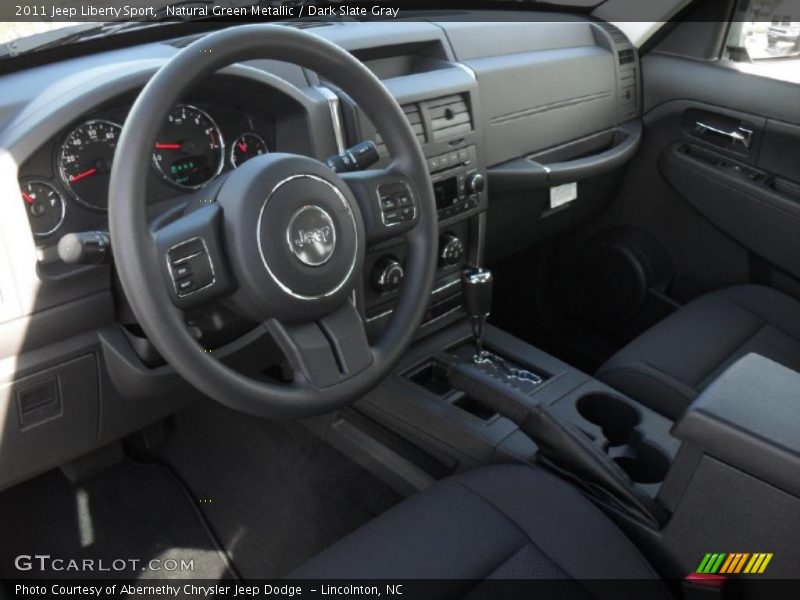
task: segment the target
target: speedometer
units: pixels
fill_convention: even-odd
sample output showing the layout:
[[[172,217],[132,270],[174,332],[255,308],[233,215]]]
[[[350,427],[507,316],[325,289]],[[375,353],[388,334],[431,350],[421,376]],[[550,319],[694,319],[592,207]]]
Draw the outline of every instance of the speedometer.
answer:
[[[63,182],[78,201],[92,208],[105,210],[107,206],[107,199],[112,161],[121,130],[118,124],[105,120],[95,119],[83,123],[73,130],[65,139],[60,149],[58,161],[59,171]]]
[[[224,144],[220,129],[213,119],[204,111],[196,107],[188,105],[179,105],[170,114],[158,137],[153,156],[154,163],[164,178],[179,187],[187,189],[196,189],[203,186],[221,172],[224,164]]]

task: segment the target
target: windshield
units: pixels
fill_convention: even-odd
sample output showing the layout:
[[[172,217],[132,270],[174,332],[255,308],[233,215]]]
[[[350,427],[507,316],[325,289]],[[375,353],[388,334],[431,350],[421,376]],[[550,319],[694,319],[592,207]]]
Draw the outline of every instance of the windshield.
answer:
[[[76,23],[66,22],[0,22],[0,43],[8,43],[19,39],[66,28],[76,27]]]
[[[0,14],[8,21],[0,21],[0,43],[6,47],[6,54],[17,54],[29,51],[67,36],[71,37],[84,31],[92,31],[112,22],[119,24],[128,21],[160,20],[167,5],[190,5],[201,6],[215,3],[214,0],[127,0],[123,2],[114,0],[95,5],[81,0],[55,0],[27,5],[13,5],[7,0],[1,0]],[[218,0],[222,3],[230,5],[254,4],[259,0]]]

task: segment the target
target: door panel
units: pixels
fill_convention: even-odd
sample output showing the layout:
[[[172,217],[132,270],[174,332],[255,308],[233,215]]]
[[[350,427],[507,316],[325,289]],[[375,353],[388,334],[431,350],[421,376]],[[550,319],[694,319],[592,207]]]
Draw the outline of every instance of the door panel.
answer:
[[[606,221],[638,225],[660,239],[672,257],[677,279],[684,284],[677,293],[681,300],[727,284],[753,282],[770,284],[797,295],[800,289],[794,278],[800,279],[800,86],[740,72],[723,63],[660,54],[655,50],[642,59],[645,137],[638,160],[632,164],[620,195]]]

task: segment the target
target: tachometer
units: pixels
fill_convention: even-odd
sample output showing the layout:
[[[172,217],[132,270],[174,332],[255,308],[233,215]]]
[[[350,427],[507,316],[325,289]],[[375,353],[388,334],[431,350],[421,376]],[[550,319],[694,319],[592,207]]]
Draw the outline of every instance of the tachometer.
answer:
[[[205,112],[198,108],[188,105],[178,105],[169,116],[156,143],[153,159],[157,168],[166,179],[177,186],[188,189],[200,188],[220,173],[224,165],[224,143],[220,129],[213,119]]]
[[[37,237],[44,237],[53,233],[60,227],[65,215],[65,204],[61,195],[53,185],[45,181],[37,180],[30,180],[20,183],[21,194],[26,207],[33,234]]]
[[[231,154],[230,159],[233,167],[237,168],[246,161],[253,157],[265,154],[269,151],[263,139],[259,135],[250,132],[242,134],[236,139],[231,147]]]
[[[61,147],[58,160],[59,172],[64,183],[78,201],[90,207],[103,210],[107,209],[107,200],[111,167],[114,154],[121,131],[121,126],[110,121],[97,119],[84,122],[67,136]]]

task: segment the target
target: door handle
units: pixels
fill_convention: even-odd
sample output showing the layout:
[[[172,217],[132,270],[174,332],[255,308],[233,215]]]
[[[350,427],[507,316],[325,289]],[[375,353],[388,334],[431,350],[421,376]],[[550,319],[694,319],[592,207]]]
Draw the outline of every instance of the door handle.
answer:
[[[727,130],[707,124],[701,121],[696,121],[695,126],[699,133],[707,133],[722,136],[728,139],[733,144],[741,144],[745,149],[750,149],[752,143],[753,131],[749,129],[740,126],[734,130]]]

